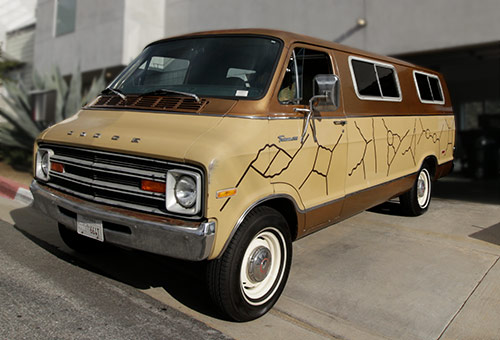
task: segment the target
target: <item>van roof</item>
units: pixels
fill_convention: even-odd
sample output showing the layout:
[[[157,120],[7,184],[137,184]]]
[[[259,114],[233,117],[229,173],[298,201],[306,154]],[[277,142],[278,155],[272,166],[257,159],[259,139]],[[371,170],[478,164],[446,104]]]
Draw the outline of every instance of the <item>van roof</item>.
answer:
[[[348,53],[373,59],[381,60],[395,64],[427,71],[428,72],[438,74],[436,72],[399,59],[365,51],[330,41],[304,35],[280,30],[268,29],[247,28],[245,29],[239,29],[217,30],[196,32],[167,38],[156,41],[150,44],[150,45],[169,40],[174,39],[191,37],[209,35],[230,35],[235,34],[246,35],[263,35],[278,38],[284,42],[285,47],[287,47],[294,43],[305,43],[323,47]]]

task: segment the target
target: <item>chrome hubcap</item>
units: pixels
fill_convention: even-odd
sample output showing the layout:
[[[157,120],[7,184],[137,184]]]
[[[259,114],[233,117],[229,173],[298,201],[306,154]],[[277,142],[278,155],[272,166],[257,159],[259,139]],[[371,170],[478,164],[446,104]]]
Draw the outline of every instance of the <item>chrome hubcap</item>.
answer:
[[[417,185],[417,189],[418,197],[420,198],[424,197],[426,188],[425,187],[425,181],[421,179],[420,178]]]
[[[242,258],[240,273],[240,286],[243,297],[246,302],[254,306],[262,305],[272,298],[278,288],[284,274],[287,260],[286,243],[282,234],[279,230],[273,227],[267,227],[258,233],[250,242]]]
[[[254,250],[249,259],[248,269],[248,275],[251,281],[255,283],[263,281],[267,276],[271,267],[272,256],[270,251],[268,248],[261,246]]]
[[[420,173],[418,178],[417,185],[417,200],[419,205],[422,209],[426,208],[429,202],[430,198],[431,183],[430,176],[428,170],[424,168]]]

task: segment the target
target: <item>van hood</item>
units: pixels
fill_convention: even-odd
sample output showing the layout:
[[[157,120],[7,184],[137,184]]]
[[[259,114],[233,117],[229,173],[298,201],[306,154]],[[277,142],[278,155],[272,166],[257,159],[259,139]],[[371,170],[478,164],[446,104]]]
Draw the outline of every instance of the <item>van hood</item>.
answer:
[[[84,110],[73,116],[53,126],[46,131],[38,142],[62,144],[144,156],[184,162],[186,153],[189,149],[198,139],[203,134],[215,127],[223,118],[218,115],[210,115],[158,113],[136,111],[110,110]]]

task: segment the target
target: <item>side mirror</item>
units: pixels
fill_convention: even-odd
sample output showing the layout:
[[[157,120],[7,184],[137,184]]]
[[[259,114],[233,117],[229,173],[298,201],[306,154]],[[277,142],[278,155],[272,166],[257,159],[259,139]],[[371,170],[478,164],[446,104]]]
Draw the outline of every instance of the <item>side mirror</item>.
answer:
[[[311,111],[334,111],[338,109],[339,105],[339,96],[340,80],[338,76],[331,74],[319,74],[314,77],[313,82],[313,96],[309,102]]]

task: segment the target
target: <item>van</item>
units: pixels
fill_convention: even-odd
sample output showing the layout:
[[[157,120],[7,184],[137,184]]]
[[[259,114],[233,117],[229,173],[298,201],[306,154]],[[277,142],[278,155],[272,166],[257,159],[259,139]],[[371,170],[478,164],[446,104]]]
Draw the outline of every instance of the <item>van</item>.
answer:
[[[398,196],[402,213],[412,216],[420,215],[430,207],[433,182],[451,171],[455,139],[455,121],[445,81],[440,74],[399,60],[373,54],[319,39],[275,30],[244,29],[203,32],[161,40],[150,44],[96,99],[70,118],[44,131],[35,142],[34,180],[31,186],[35,206],[57,221],[60,234],[65,243],[75,250],[88,251],[97,243],[103,242],[189,261],[206,261],[208,290],[216,306],[231,320],[247,321],[265,314],[275,303],[284,289],[292,261],[292,242]]]

